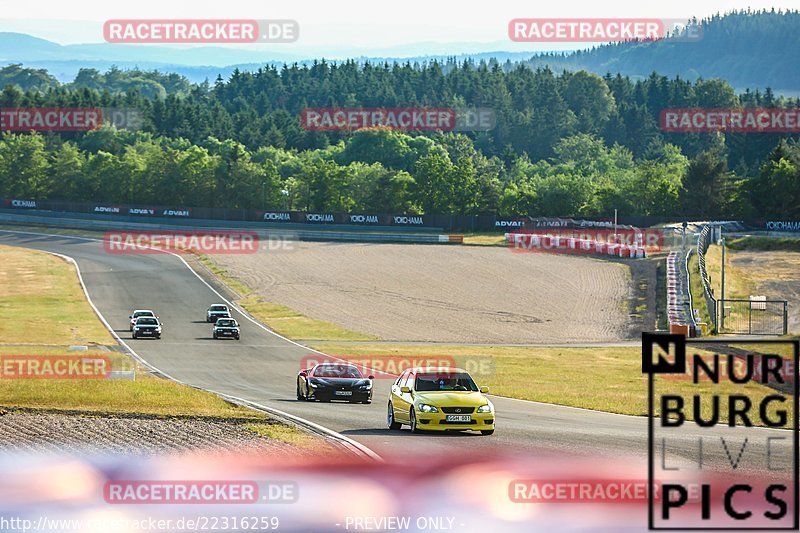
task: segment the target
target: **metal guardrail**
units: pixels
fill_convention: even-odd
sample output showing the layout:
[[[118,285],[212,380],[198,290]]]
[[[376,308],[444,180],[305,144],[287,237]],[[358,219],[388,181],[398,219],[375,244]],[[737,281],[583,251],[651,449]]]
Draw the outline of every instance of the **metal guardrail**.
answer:
[[[712,237],[712,227],[707,225],[702,228],[698,237],[697,250],[699,269],[704,295],[709,316],[713,325],[713,331],[715,334],[718,330],[718,312],[719,306],[714,294],[707,271],[705,254],[710,246]]]
[[[700,320],[699,311],[695,308],[694,297],[691,290],[691,274],[689,265],[691,256],[694,251],[690,246],[686,252],[682,265],[683,271],[686,277],[685,280],[685,289],[687,294],[691,320],[697,336],[701,336],[702,332]]]
[[[683,257],[680,251],[671,251],[666,258],[667,308],[668,322],[672,333],[678,332],[691,336],[696,335],[697,325],[693,314],[691,293],[689,283],[688,258],[691,252],[691,248]]]

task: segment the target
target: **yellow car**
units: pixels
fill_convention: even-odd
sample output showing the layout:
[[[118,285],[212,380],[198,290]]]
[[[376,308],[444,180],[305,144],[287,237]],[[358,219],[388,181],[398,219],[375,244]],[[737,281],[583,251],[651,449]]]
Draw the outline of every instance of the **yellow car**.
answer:
[[[495,422],[494,405],[483,395],[489,391],[487,387],[478,387],[468,372],[455,368],[411,368],[402,373],[393,384],[389,397],[387,416],[388,427],[393,430],[400,429],[403,424],[409,425],[414,433],[422,430],[443,431],[463,431],[468,430],[479,431],[484,435],[494,434]]]

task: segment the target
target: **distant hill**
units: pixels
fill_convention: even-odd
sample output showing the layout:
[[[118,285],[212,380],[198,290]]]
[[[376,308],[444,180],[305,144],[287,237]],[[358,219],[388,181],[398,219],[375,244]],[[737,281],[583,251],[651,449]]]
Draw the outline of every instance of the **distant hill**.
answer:
[[[62,53],[63,47],[59,44],[25,34],[5,32],[0,32],[0,63],[13,63],[28,60],[45,60],[58,59]]]
[[[25,34],[9,32],[0,32],[0,63],[56,61],[63,62],[90,63],[94,62],[133,63],[143,64],[151,63],[193,66],[218,66],[242,63],[260,63],[268,61],[290,61],[302,58],[295,55],[278,51],[251,50],[239,48],[230,48],[215,46],[180,47],[120,44],[86,44],[62,45]]]
[[[800,55],[800,12],[761,11],[757,12],[742,11],[712,17],[699,22],[703,37],[697,42],[677,42],[670,39],[645,43],[627,42],[607,45],[566,55],[547,55],[534,57],[525,63],[535,67],[544,65],[571,70],[583,69],[600,74],[619,73],[636,78],[643,78],[654,72],[670,77],[679,76],[685,79],[710,78],[723,78],[736,88],[761,88],[770,87],[777,92],[800,93],[800,71],[795,63]]]
[[[30,69],[45,70],[61,83],[72,82],[81,69],[95,69],[103,71],[115,66],[123,70],[137,69],[176,73],[186,77],[191,82],[200,83],[206,80],[213,81],[218,76],[228,78],[235,69],[242,71],[253,71],[264,66],[280,66],[286,63],[312,64],[316,60],[327,56],[323,53],[311,56],[271,50],[254,50],[208,46],[185,48],[167,46],[106,44],[63,45],[21,33],[0,32],[0,67],[12,64],[20,64]],[[413,62],[445,61],[450,58],[484,61],[496,60],[500,62],[523,61],[531,57],[531,52],[508,52],[500,50],[501,43],[497,43],[498,51],[467,53],[451,55],[443,54],[417,55],[420,49],[425,49],[424,43],[416,43],[408,46],[395,48],[396,56],[361,56],[354,58],[360,62]],[[476,45],[453,43],[453,48],[469,49]],[[29,88],[18,80],[14,81],[24,89]],[[414,57],[408,57],[406,52],[414,52]]]

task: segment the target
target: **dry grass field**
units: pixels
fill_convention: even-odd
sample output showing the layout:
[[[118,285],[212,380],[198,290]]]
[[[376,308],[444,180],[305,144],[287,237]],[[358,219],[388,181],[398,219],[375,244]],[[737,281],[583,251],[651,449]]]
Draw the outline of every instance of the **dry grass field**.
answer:
[[[765,295],[770,299],[784,299],[788,301],[788,330],[791,334],[800,332],[800,253],[788,251],[730,251],[731,263],[734,267],[746,273],[751,285],[752,294]],[[746,293],[745,298],[750,296]]]

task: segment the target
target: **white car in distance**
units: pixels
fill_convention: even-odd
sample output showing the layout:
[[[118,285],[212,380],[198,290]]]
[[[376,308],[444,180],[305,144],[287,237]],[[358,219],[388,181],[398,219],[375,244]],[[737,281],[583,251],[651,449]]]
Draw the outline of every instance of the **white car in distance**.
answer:
[[[141,317],[151,317],[158,318],[153,311],[149,310],[134,310],[132,314],[129,317],[130,323],[129,327],[129,331],[133,331],[136,320]]]

